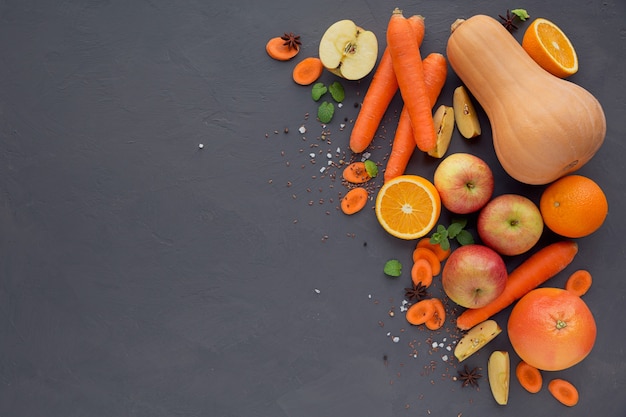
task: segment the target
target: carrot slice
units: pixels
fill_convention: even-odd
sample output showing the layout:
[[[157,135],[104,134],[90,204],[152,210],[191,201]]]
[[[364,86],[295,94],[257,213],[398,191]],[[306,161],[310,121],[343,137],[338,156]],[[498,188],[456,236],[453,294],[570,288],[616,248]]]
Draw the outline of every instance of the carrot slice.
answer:
[[[592,284],[592,275],[586,270],[577,270],[571,274],[567,280],[565,285],[565,289],[579,296],[583,296],[590,288]]]
[[[412,257],[414,262],[420,259],[425,259],[431,264],[432,274],[433,276],[437,276],[441,271],[441,263],[438,258],[436,254],[429,249],[417,247],[413,252]]]
[[[345,167],[343,171],[343,177],[346,181],[357,184],[361,184],[369,181],[372,177],[367,173],[365,162],[357,161],[359,162],[354,162]]]
[[[432,284],[433,278],[432,268],[428,260],[424,259],[417,259],[414,263],[411,270],[411,276],[413,284],[416,285],[420,284],[426,287],[428,287]]]
[[[323,65],[320,59],[316,57],[307,57],[298,63],[294,68],[292,75],[293,80],[298,84],[303,85],[309,85],[316,81],[321,75],[323,71]]]
[[[444,326],[443,325],[445,321],[446,315],[445,308],[442,302],[439,298],[432,298],[430,300],[434,307],[435,311],[432,317],[425,322],[426,327],[431,330],[437,330]]]
[[[406,318],[409,323],[413,325],[418,325],[423,324],[427,321],[432,318],[435,313],[435,307],[429,298],[418,302],[412,305],[407,309],[406,314]]]
[[[425,237],[419,240],[416,247],[423,247],[429,249],[434,252],[437,256],[440,262],[444,261],[448,258],[451,253],[451,247],[446,250],[442,249],[441,244],[435,244],[431,243],[429,237]]]
[[[285,45],[285,40],[280,37],[274,37],[269,40],[266,44],[266,51],[271,58],[281,61],[287,61],[291,59],[297,55],[299,51],[299,48],[291,48],[287,45]]]
[[[550,381],[548,385],[548,389],[551,394],[560,402],[565,405],[570,407],[574,406],[578,403],[579,399],[579,395],[578,391],[574,385],[570,382],[559,378],[557,378]]]
[[[341,208],[344,213],[348,215],[351,215],[356,213],[363,209],[367,203],[368,197],[368,193],[366,189],[362,187],[356,187],[348,191],[341,201]]]
[[[520,361],[516,368],[516,376],[520,385],[530,393],[536,393],[540,391],[542,387],[543,381],[541,373],[537,368],[523,361]]]

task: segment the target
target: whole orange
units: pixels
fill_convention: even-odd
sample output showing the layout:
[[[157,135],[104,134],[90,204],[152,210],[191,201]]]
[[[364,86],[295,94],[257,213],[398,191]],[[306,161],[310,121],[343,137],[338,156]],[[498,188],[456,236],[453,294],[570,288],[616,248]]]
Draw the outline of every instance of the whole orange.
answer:
[[[553,371],[566,369],[582,361],[591,351],[595,342],[597,330],[594,318],[586,303],[579,297],[564,289],[547,287],[533,290],[521,298],[513,308],[508,321],[508,333],[510,341],[514,349],[521,359],[540,370]]]
[[[581,175],[568,175],[557,180],[548,186],[542,194],[539,206],[545,225],[554,232],[562,236],[570,238],[578,238],[586,236],[594,232],[602,226],[608,213],[608,201],[601,187],[595,182],[589,178]]]

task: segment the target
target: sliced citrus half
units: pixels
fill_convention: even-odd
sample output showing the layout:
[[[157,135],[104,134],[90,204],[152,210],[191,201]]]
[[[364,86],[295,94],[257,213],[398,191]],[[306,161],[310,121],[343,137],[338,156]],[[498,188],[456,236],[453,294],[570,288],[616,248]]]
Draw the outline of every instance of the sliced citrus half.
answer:
[[[578,71],[578,60],[576,52],[572,44],[568,38],[560,28],[552,22],[543,18],[536,18],[527,29],[523,37],[522,44],[523,49],[544,69],[554,75],[561,78],[565,78],[572,75]]]
[[[420,176],[412,175],[401,175],[385,183],[378,192],[375,205],[375,213],[380,224],[390,234],[401,239],[410,240],[419,238],[427,234],[437,224],[441,211],[441,203],[439,194],[434,185],[428,180]]]

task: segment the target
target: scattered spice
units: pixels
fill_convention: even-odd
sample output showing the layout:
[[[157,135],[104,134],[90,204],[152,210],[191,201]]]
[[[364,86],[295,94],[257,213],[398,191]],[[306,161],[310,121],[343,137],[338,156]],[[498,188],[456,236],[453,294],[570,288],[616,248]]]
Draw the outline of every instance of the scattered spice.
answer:
[[[405,289],[405,296],[410,300],[414,300],[419,301],[425,298],[429,295],[427,289],[428,287],[424,286],[420,281],[416,284],[412,284],[412,286]]]
[[[280,37],[283,41],[285,41],[283,45],[287,46],[290,49],[299,49],[299,48],[301,44],[301,39],[300,41],[301,36],[297,35],[293,35],[295,34],[291,32],[289,33],[284,33],[284,35]]]

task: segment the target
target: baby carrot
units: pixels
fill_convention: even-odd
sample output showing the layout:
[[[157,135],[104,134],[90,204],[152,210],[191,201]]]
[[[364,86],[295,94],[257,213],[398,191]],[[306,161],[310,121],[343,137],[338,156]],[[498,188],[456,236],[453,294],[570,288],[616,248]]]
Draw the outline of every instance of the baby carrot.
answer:
[[[316,57],[307,57],[298,63],[294,68],[292,73],[292,77],[294,81],[298,84],[303,85],[309,85],[316,81],[321,75],[323,71],[323,65],[320,59]]]
[[[416,148],[416,145],[410,118],[408,114],[408,109],[405,104],[402,109],[400,117],[392,145],[392,149],[387,162],[384,174],[384,180],[388,181],[404,173],[409,162]],[[423,61],[424,74],[427,92],[431,105],[431,110],[435,104],[440,93],[445,83],[447,75],[447,61],[443,55],[439,53],[431,53]]]
[[[574,385],[570,382],[559,378],[557,378],[550,381],[548,385],[548,389],[551,394],[560,402],[565,405],[570,407],[574,406],[578,403],[579,399],[579,395],[578,391]]]
[[[349,142],[351,150],[355,153],[361,153],[369,146],[373,139],[383,117],[391,101],[395,95],[398,89],[398,85],[388,48],[385,48],[371,82],[365,95],[361,108],[357,117],[350,136]],[[414,36],[420,46],[425,34],[424,17],[416,15],[410,17],[409,20],[414,31]]]
[[[354,214],[364,208],[367,203],[368,193],[366,189],[362,187],[355,187],[346,193],[346,195],[342,198],[341,203],[341,208],[343,212],[348,215]]]
[[[509,274],[504,291],[493,301],[483,307],[466,310],[457,317],[457,327],[462,330],[467,330],[509,306],[524,295],[561,271],[570,264],[578,251],[578,244],[574,241],[560,241],[544,247],[524,261]]]
[[[579,296],[583,296],[590,288],[592,284],[592,275],[586,270],[577,270],[571,274],[567,280],[565,285],[565,289]]]
[[[413,133],[417,147],[423,151],[430,151],[436,144],[436,134],[432,116],[430,100],[426,92],[426,88],[423,65],[420,53],[420,47],[416,40],[409,22],[403,15],[401,10],[396,8],[392,14],[387,27],[387,43],[396,77],[401,95],[410,117]]]

